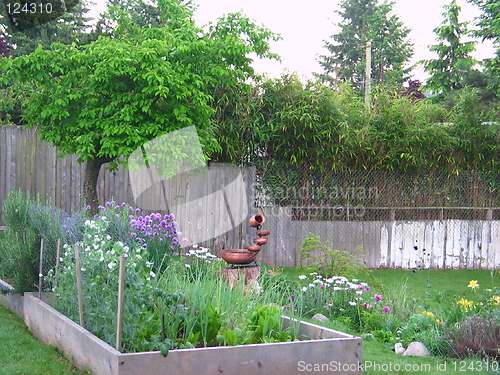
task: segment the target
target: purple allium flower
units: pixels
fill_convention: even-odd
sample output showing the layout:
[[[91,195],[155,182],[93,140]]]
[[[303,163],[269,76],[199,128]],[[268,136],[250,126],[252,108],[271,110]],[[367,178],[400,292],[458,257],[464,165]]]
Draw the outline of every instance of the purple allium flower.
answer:
[[[135,210],[136,212],[140,212],[140,208],[136,208]]]
[[[389,314],[391,310],[388,306],[384,306],[383,309],[383,313],[385,314]]]
[[[98,207],[99,210],[103,210],[106,208],[100,205]]]
[[[184,237],[181,239],[181,242],[188,242],[188,238]]]
[[[86,210],[91,210],[91,206],[89,205],[87,205],[86,208]]]
[[[375,294],[374,296],[374,300],[376,301],[380,301],[382,300],[382,296],[378,294]]]
[[[121,204],[122,207],[125,207],[126,205],[125,201],[124,203],[123,201]]]

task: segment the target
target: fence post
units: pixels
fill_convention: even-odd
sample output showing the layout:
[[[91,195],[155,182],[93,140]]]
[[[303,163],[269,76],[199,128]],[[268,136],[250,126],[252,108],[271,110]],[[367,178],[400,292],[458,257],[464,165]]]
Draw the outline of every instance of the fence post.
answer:
[[[58,275],[57,274],[60,260],[60,245],[61,239],[59,238],[57,239],[56,254],[56,259],[54,271],[54,276]],[[55,277],[54,280],[53,287],[55,288],[57,285],[57,277]]]
[[[79,310],[80,326],[84,328],[84,324],[83,303],[82,290],[81,269],[79,252],[79,248],[78,245],[75,245],[75,256],[76,276],[77,288],[78,302]]]
[[[43,247],[44,243],[43,238],[41,238],[40,247],[39,267],[39,277],[38,294],[38,298],[41,299],[42,280],[43,276],[42,274],[43,270]]]
[[[116,346],[116,350],[121,351],[122,344],[123,324],[123,313],[124,295],[125,273],[126,269],[125,267],[127,255],[123,253],[120,257],[119,273],[118,288],[118,296],[117,319],[117,327]]]

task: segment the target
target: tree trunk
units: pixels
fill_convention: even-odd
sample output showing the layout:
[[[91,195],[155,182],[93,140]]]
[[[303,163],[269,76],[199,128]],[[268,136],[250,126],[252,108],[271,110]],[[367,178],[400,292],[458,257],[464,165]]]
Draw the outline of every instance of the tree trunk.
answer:
[[[86,161],[86,165],[84,181],[84,195],[87,205],[91,206],[90,213],[92,216],[97,214],[98,210],[97,182],[100,171],[102,165],[111,161],[111,158],[96,158],[94,159],[89,159]]]
[[[222,267],[222,279],[228,283],[232,290],[237,282],[244,282],[244,289],[245,293],[249,290],[259,290],[260,286],[259,280],[260,276],[260,266],[256,265],[250,266],[240,266]]]

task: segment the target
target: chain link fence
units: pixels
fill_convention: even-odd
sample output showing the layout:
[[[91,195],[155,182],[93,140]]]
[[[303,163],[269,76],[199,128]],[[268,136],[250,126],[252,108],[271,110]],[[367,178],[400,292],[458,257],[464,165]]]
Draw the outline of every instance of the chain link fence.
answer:
[[[417,267],[432,267],[491,268],[500,266],[500,250],[496,245],[500,239],[500,230],[497,224],[500,219],[500,174],[469,171],[453,174],[437,171],[413,171],[405,172],[382,170],[337,172],[303,168],[269,162],[260,162],[254,166],[255,173],[254,194],[255,207],[264,211],[277,238],[272,239],[269,246],[276,254],[270,254],[266,261],[286,265],[300,264],[300,249],[302,241],[312,233],[320,236],[323,241],[329,240],[333,249],[352,251],[359,246],[363,246],[365,263],[372,268],[383,266],[410,268]]]
[[[262,162],[256,167],[257,187],[256,206],[279,206],[292,208],[293,220],[338,221],[430,220],[458,219],[463,220],[495,220],[500,218],[500,175],[495,173],[483,173],[470,171],[453,174],[437,171],[425,171],[401,172],[384,170],[335,172],[326,170],[322,171]]]

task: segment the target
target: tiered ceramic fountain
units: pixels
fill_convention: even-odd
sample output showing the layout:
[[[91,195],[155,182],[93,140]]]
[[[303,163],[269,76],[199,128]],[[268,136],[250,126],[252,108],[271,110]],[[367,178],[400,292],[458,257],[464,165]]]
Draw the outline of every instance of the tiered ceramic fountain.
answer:
[[[220,251],[221,256],[227,263],[235,265],[243,265],[252,263],[256,258],[263,245],[269,241],[267,237],[271,231],[261,229],[262,224],[265,222],[265,218],[263,214],[257,213],[249,219],[250,226],[256,228],[258,237],[253,240],[254,244],[246,247],[246,249],[224,249]]]
[[[254,244],[248,246],[244,249],[224,249],[220,251],[220,255],[225,261],[231,265],[230,267],[224,267],[222,270],[223,279],[227,281],[232,288],[238,280],[244,278],[245,292],[249,286],[259,289],[260,266],[254,262],[263,245],[267,243],[270,231],[261,229],[262,224],[265,222],[265,218],[263,214],[258,213],[250,218],[249,222],[250,226],[256,228],[257,237],[253,240]]]

